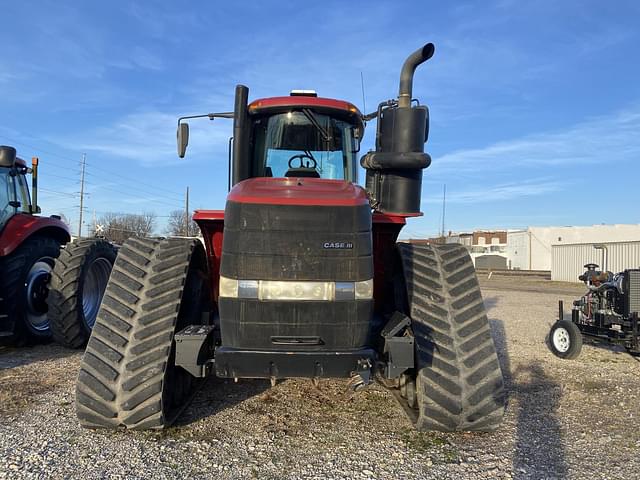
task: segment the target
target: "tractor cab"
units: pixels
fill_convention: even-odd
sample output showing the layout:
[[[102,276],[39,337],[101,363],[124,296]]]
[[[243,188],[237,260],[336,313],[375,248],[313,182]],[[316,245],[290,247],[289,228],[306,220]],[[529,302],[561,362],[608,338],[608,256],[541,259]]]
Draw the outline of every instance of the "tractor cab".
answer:
[[[350,103],[317,97],[316,93],[311,91],[293,91],[289,97],[279,97],[257,100],[249,104],[250,151],[248,157],[250,168],[248,173],[250,177],[278,177],[317,178],[357,182],[357,166],[356,157],[364,128],[362,116],[357,108]]]

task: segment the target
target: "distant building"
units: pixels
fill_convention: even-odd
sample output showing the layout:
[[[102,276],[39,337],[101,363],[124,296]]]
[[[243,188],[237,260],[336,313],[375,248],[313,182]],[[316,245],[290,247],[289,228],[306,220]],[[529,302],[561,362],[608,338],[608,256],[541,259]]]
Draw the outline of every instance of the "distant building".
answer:
[[[420,245],[435,244],[442,244],[447,243],[446,240],[447,237],[431,237],[433,238],[421,239],[417,239],[411,238],[407,240],[408,243]]]
[[[489,231],[479,230],[472,233],[472,244],[470,248],[470,253],[476,269],[504,269],[508,268],[507,248],[507,231]]]
[[[470,253],[472,259],[476,268],[491,269],[503,269],[507,268],[507,257],[506,253],[507,231],[489,231],[479,230],[468,233],[454,233],[450,231],[447,236],[442,236],[426,239],[410,239],[409,242],[416,244],[460,244],[466,246]]]
[[[455,243],[464,245],[469,247],[473,245],[473,233],[460,233],[454,234],[450,231],[449,234],[446,238],[446,243]]]
[[[615,224],[611,225],[529,227],[525,229],[508,231],[504,230],[489,231],[479,230],[472,232],[449,233],[445,236],[441,236],[428,239],[410,239],[409,242],[417,244],[447,244],[456,243],[466,246],[477,269],[511,269],[551,271],[552,279],[564,281],[576,281],[577,275],[582,272],[584,264],[594,262],[605,268],[604,262],[609,270],[617,272],[629,268],[640,268],[640,224]],[[606,246],[608,255],[606,259],[604,251],[594,249],[594,245]]]
[[[616,242],[604,242],[581,244],[558,244],[552,246],[552,257],[551,280],[570,282],[579,282],[578,276],[584,272],[584,265],[588,263],[597,263],[602,269],[616,273],[629,269],[635,269],[640,268],[640,239],[636,241]]]
[[[511,231],[507,232],[507,247],[508,267],[513,269],[534,270],[552,270],[552,254],[554,245],[607,243],[612,242],[619,242],[640,241],[640,224],[616,224],[614,225],[574,226],[556,227],[530,227],[523,230]]]

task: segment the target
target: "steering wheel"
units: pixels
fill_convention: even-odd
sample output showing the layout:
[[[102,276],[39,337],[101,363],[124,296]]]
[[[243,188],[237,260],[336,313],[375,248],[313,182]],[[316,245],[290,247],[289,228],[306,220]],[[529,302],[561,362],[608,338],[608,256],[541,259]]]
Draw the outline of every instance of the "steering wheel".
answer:
[[[304,154],[293,155],[288,161],[288,167],[291,169],[317,169],[317,161],[310,154],[302,153]],[[297,158],[299,161],[299,165],[294,167],[293,163]]]

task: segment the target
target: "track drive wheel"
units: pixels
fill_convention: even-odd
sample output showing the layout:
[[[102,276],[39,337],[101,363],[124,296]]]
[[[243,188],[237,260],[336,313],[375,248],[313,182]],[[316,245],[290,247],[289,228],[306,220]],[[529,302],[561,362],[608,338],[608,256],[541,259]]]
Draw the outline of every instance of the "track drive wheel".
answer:
[[[47,300],[48,286],[55,259],[59,256],[60,244],[55,239],[48,237],[36,236],[27,239],[11,254],[1,259],[0,272],[0,329],[2,334],[0,338],[0,344],[16,346],[28,343],[49,340],[51,334],[49,326]]]
[[[91,333],[117,254],[116,248],[104,239],[82,239],[68,245],[62,249],[53,269],[47,300],[49,311],[50,327],[54,341],[68,348],[79,348],[85,345]]]
[[[562,359],[574,359],[578,357],[582,348],[582,335],[579,329],[573,322],[566,320],[558,320],[551,328],[548,338],[549,347],[553,354]]]
[[[461,431],[493,431],[501,424],[505,406],[503,378],[473,263],[465,247],[460,245],[415,245],[399,243],[398,248],[401,260],[406,294],[404,309],[411,319],[416,348],[416,367],[413,373],[414,384],[405,379],[406,396],[409,406],[417,413],[414,417],[416,428],[420,430]],[[410,394],[415,387],[415,396]]]
[[[188,403],[195,389],[196,380],[182,368],[175,366],[175,349],[174,334],[187,325],[202,323],[204,307],[209,294],[205,251],[198,239],[153,239],[131,238],[120,249],[82,361],[76,389],[76,411],[81,424],[86,427],[97,428],[158,429],[170,425]]]

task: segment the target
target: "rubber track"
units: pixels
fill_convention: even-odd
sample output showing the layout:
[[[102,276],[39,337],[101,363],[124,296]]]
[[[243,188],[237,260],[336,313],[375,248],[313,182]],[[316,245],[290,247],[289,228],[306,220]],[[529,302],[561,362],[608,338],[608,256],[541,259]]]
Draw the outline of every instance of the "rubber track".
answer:
[[[419,412],[416,427],[421,430],[460,431],[488,431],[496,429],[501,423],[505,405],[503,379],[473,263],[465,247],[460,245],[415,245],[399,243],[398,247],[402,260],[413,332],[415,337],[418,370],[417,379]]]
[[[70,244],[60,251],[60,256],[56,260],[51,279],[47,301],[49,309],[49,318],[52,335],[55,342],[69,348],[79,348],[85,344],[90,334],[83,322],[82,314],[81,283],[83,279],[83,268],[88,257],[94,258],[93,253],[104,256],[109,256],[110,261],[116,257],[115,248],[105,240],[87,239],[81,239]]]
[[[191,258],[198,241],[194,239],[128,239],[119,251],[81,366],[76,389],[76,413],[83,426],[111,428],[123,426],[129,429],[163,428],[174,420],[165,416],[162,399],[165,376],[183,291]]]

